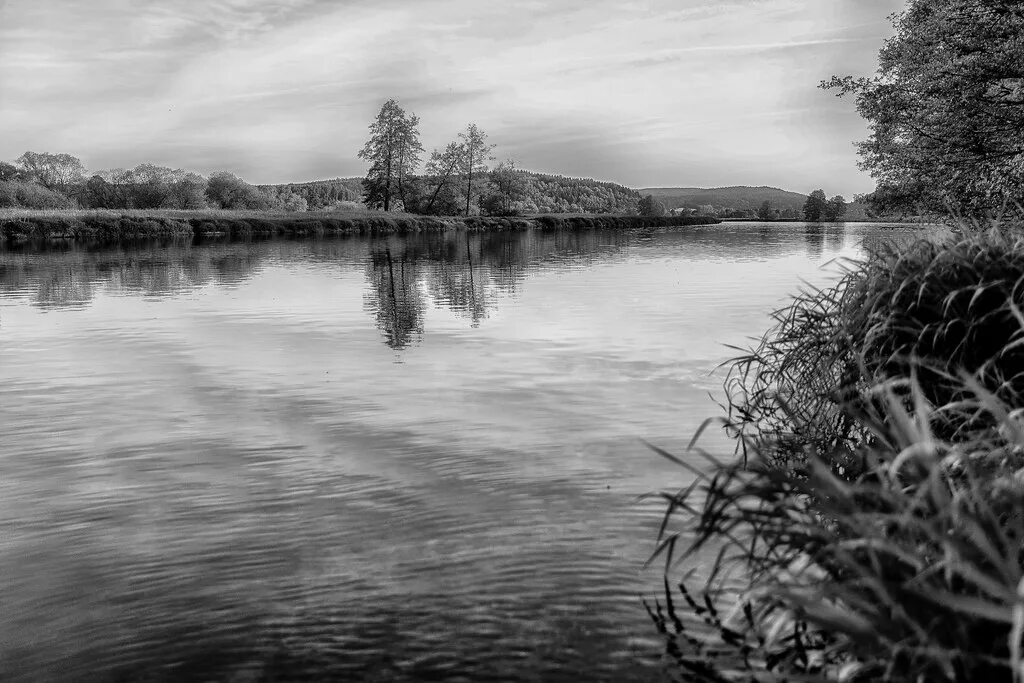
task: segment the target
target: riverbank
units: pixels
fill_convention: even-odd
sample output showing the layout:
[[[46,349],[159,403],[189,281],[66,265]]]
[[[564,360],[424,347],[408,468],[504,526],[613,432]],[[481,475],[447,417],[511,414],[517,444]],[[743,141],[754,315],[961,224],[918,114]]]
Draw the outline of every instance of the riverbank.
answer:
[[[719,219],[700,217],[652,217],[621,215],[554,214],[525,217],[442,217],[374,212],[331,213],[323,212],[272,213],[249,211],[107,211],[85,210],[51,211],[9,210],[0,212],[0,239],[14,241],[47,239],[113,241],[158,238],[186,238],[190,237],[272,235],[289,236],[402,234],[426,231],[464,230],[473,231],[540,229],[570,229],[668,227],[719,224]]]
[[[847,219],[833,222],[823,221],[808,221],[803,218],[792,218],[765,220],[758,218],[724,218],[720,220],[723,222],[778,223],[810,223],[824,225],[842,225],[846,223],[869,223],[899,225],[916,225],[927,224],[931,222],[922,217],[888,218],[865,218]]]

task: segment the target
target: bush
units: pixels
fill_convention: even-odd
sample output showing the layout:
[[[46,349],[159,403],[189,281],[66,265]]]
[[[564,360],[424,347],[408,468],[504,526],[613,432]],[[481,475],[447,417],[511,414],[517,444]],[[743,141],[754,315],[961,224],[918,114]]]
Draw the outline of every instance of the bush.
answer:
[[[950,242],[874,247],[868,260],[852,267],[837,287],[802,295],[775,316],[777,323],[753,353],[737,361],[729,382],[731,417],[725,424],[738,439],[744,454],[733,463],[717,463],[685,491],[663,494],[669,503],[658,551],[671,565],[676,544],[689,540],[688,554],[712,552],[715,559],[706,586],[697,597],[679,586],[679,609],[666,582],[666,606],[657,603],[650,613],[666,641],[666,655],[685,680],[1012,681],[1021,669],[1024,622],[1024,426],[1021,416],[1019,349],[1024,332],[1020,298],[1024,272],[1024,244],[999,234],[987,234]]]
[[[8,181],[0,183],[0,207],[13,207],[37,209],[64,209],[76,207],[76,203],[66,196],[58,192],[47,189],[35,183],[26,181]]]

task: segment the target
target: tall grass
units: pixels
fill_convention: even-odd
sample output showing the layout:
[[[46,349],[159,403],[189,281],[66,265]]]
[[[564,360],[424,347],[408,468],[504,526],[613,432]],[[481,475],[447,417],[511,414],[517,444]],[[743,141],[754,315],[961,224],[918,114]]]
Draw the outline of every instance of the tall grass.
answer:
[[[742,451],[733,462],[713,462],[708,472],[686,465],[699,476],[687,490],[663,494],[669,505],[657,553],[668,560],[669,576],[697,553],[713,553],[713,568],[700,591],[666,585],[666,605],[657,602],[650,611],[666,642],[666,655],[675,673],[684,680],[1014,681],[1024,673],[1024,422],[1021,418],[1021,348],[1024,344],[1024,243],[992,231],[948,242],[876,247],[865,261],[852,265],[837,287],[801,295],[775,316],[776,325],[750,354],[736,360],[728,382],[730,415],[725,421]]]
[[[734,361],[726,385],[731,425],[743,447],[754,441],[761,455],[785,462],[799,462],[808,447],[819,453],[848,450],[868,437],[857,417],[870,395],[864,390],[893,378],[908,378],[916,372],[924,399],[936,408],[935,431],[954,440],[965,437],[964,431],[991,428],[991,418],[961,403],[971,395],[961,380],[961,371],[975,374],[979,384],[1007,403],[1018,404],[1024,388],[1024,240],[996,230],[945,239],[924,239],[904,246],[885,241],[867,247],[866,259],[848,265],[845,276],[833,287],[804,293],[773,315],[775,325],[752,351]]]

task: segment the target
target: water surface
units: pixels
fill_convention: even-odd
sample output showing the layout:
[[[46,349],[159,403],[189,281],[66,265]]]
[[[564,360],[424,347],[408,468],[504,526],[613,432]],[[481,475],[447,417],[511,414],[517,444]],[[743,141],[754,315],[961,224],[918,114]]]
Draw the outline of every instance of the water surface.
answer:
[[[404,238],[245,242],[115,248],[0,249],[0,679],[301,679],[315,676],[356,679],[525,679],[650,680],[658,648],[639,598],[656,594],[661,573],[641,566],[652,550],[662,507],[638,495],[689,482],[688,475],[648,450],[642,438],[680,454],[702,420],[719,413],[711,397],[722,381],[712,370],[766,327],[769,314],[803,283],[827,283],[838,271],[822,264],[859,254],[862,241],[909,234],[911,228],[748,223],[664,230],[415,235]]]

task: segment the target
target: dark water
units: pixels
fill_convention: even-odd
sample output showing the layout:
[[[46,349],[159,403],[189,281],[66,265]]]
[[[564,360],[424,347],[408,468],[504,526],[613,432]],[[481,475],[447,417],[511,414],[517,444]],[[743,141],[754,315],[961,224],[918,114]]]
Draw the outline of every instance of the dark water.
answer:
[[[639,599],[657,593],[661,572],[641,567],[653,547],[662,506],[638,495],[688,483],[689,476],[645,448],[641,438],[680,453],[702,420],[718,413],[707,392],[717,392],[721,379],[710,372],[767,324],[767,315],[805,280],[823,284],[837,273],[820,266],[836,256],[857,256],[861,240],[909,232],[852,224],[844,228],[746,224],[659,231],[421,235],[387,240],[279,241],[150,247],[0,250],[0,679],[93,679],[520,679],[649,680],[656,677],[657,644]]]

